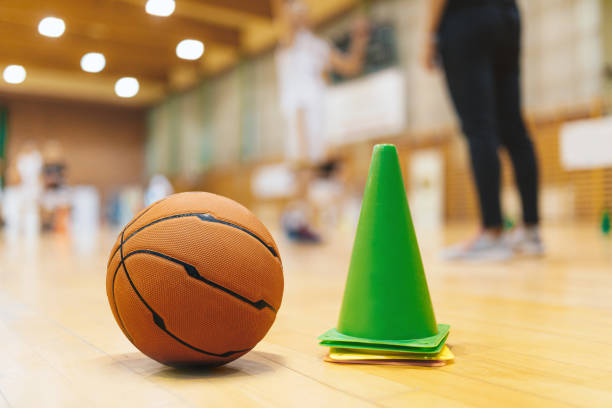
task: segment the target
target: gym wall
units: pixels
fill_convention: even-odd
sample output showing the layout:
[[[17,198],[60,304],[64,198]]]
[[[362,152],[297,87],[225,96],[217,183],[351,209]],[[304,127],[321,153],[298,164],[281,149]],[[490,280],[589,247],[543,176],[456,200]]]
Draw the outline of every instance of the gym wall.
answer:
[[[210,175],[214,173],[216,180],[231,179],[230,174],[243,174],[259,162],[281,160],[286,126],[278,110],[277,89],[274,56],[272,52],[252,59],[216,78],[209,78],[189,93],[177,94],[149,112],[147,173],[163,172],[178,180],[192,180],[185,185],[224,190],[228,195],[235,191],[245,201],[250,200],[245,192],[218,184]],[[592,117],[601,114],[600,104],[604,95],[602,6],[605,1],[595,0],[543,0],[538,2],[519,0],[523,21],[523,95],[526,112],[542,162],[545,203],[563,201],[555,214],[569,214],[587,218],[595,217],[607,194],[595,182],[592,191],[596,198],[566,191],[576,190],[568,184],[573,178],[560,167],[557,151],[558,127],[563,121],[578,117]],[[449,103],[442,75],[428,73],[418,66],[425,0],[387,0],[373,3],[370,12],[375,21],[390,22],[395,25],[401,70],[405,73],[407,99],[406,114],[408,126],[403,133],[378,140],[405,146],[410,149],[434,145],[444,153],[446,169],[453,177],[445,180],[445,217],[449,220],[463,220],[477,217],[476,206],[463,144],[454,114]],[[318,33],[328,38],[335,38],[348,30],[354,14],[349,13],[320,28]],[[367,150],[371,142],[354,142],[366,148],[356,148],[349,142],[346,149],[348,153]],[[358,169],[364,167],[359,161],[368,159],[368,155],[349,157]],[[515,203],[515,198],[508,192],[503,200]],[[511,178],[506,176],[506,185],[512,185]],[[504,174],[511,174],[506,162]],[[362,181],[358,179],[353,181],[358,187]],[[543,130],[541,123],[551,124]],[[567,27],[561,33],[557,27]]]
[[[15,158],[25,141],[34,141],[40,151],[47,140],[56,140],[61,144],[67,167],[67,180],[70,185],[84,184],[97,186],[103,196],[118,186],[143,182],[145,129],[145,111],[140,109],[52,99],[10,96],[1,98],[8,111],[7,136],[7,181],[16,181]]]

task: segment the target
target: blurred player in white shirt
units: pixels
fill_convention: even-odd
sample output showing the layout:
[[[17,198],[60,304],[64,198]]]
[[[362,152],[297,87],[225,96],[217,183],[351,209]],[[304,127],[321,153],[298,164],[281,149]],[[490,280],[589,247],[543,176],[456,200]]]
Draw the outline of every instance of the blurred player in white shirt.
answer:
[[[297,171],[298,187],[298,203],[284,215],[283,224],[289,236],[299,241],[318,242],[319,238],[310,225],[308,213],[311,207],[307,201],[308,188],[315,166],[323,164],[326,159],[325,97],[326,75],[332,70],[346,76],[353,76],[361,71],[369,35],[368,22],[363,18],[358,19],[354,25],[350,50],[345,54],[336,49],[326,41],[318,37],[311,31],[306,4],[300,0],[291,0],[277,5],[285,28],[276,57],[279,82],[281,110],[289,125],[289,130],[285,144],[286,159],[293,163]]]
[[[41,177],[43,164],[42,157],[34,142],[27,140],[22,147],[16,159],[12,174],[11,185],[4,191],[2,213],[6,226],[5,232],[10,242],[14,241],[21,233],[27,238],[35,238],[40,230],[39,202],[42,189]]]

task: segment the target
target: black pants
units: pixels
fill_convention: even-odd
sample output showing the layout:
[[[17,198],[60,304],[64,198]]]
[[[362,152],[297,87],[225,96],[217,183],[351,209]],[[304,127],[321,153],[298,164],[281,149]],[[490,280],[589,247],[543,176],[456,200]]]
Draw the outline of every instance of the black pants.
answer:
[[[537,164],[533,146],[528,134],[521,114],[519,57],[520,51],[520,16],[515,4],[492,4],[448,10],[441,23],[439,33],[439,50],[450,94],[469,145],[474,178],[477,186],[484,227],[500,227],[502,223],[500,199],[500,164],[498,153],[500,144],[507,149],[514,167],[515,177],[521,196],[524,222],[530,225],[538,223],[538,183]]]

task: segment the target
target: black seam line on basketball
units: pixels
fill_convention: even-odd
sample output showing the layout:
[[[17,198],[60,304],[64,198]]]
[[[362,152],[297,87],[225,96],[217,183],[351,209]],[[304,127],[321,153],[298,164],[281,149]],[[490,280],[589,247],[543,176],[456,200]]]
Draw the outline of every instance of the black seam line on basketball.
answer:
[[[123,263],[123,251],[122,246],[124,237],[124,233],[122,230],[121,237],[121,254],[120,252],[121,259],[120,263],[115,272],[113,276],[112,285],[113,305],[114,303],[115,310],[119,319],[119,323],[124,333],[133,344],[135,344],[121,317],[115,296],[115,282],[118,271],[120,267]]]
[[[137,216],[132,220],[124,227],[123,232],[124,232],[139,219],[143,216],[148,212],[159,204],[165,201],[168,197],[165,197],[151,204],[147,209],[143,210],[143,212]]]
[[[121,241],[120,245],[122,246],[125,241],[123,241],[123,237],[126,230],[134,223],[143,216],[150,210],[159,204],[167,199],[167,197],[165,197],[152,204],[147,208],[144,210],[127,224],[125,226],[122,230],[121,233]],[[108,265],[107,263],[107,268],[119,249],[119,246],[113,253],[109,260]]]
[[[153,321],[161,330],[180,343],[193,350],[201,353],[217,357],[228,357],[232,355],[249,351],[252,348],[241,350],[229,351],[222,353],[215,353],[204,350],[194,346],[186,342],[175,335],[168,330],[163,319],[144,299],[137,289],[130,276],[127,270],[127,267],[125,263],[125,258],[121,262],[127,278],[132,288],[145,307],[152,313]],[[128,254],[129,257],[132,254]]]
[[[207,213],[187,213],[183,214],[179,214],[161,218],[143,226],[138,229],[126,237],[124,242],[122,240],[121,246],[137,233],[148,227],[167,220],[188,217],[196,217],[203,221],[223,224],[240,230],[246,233],[254,238],[264,245],[273,256],[278,258],[278,255],[275,249],[254,233],[245,228],[229,222],[216,219],[211,215]],[[111,256],[111,260],[115,256],[120,247],[118,247]]]
[[[218,289],[238,299],[239,300],[252,306],[259,310],[266,308],[268,308],[275,313],[277,312],[273,306],[264,300],[253,301],[221,285],[203,277],[194,266],[161,253],[149,250],[135,250],[124,257],[122,262],[125,264],[125,260],[134,255],[139,254],[148,254],[162,258],[179,265],[183,266],[189,276],[210,286]]]

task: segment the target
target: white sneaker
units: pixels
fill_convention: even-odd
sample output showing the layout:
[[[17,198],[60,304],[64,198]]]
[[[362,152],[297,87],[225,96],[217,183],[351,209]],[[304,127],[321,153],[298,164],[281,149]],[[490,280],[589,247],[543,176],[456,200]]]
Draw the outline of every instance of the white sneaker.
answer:
[[[513,250],[518,254],[532,256],[542,256],[546,252],[537,227],[528,227],[519,229],[514,233],[510,240],[510,244]]]
[[[498,236],[488,233],[482,233],[474,239],[467,242],[448,247],[442,252],[441,256],[443,260],[464,260],[473,262],[490,261],[504,261],[512,258],[513,254],[512,248],[508,244],[507,239],[502,235]]]

